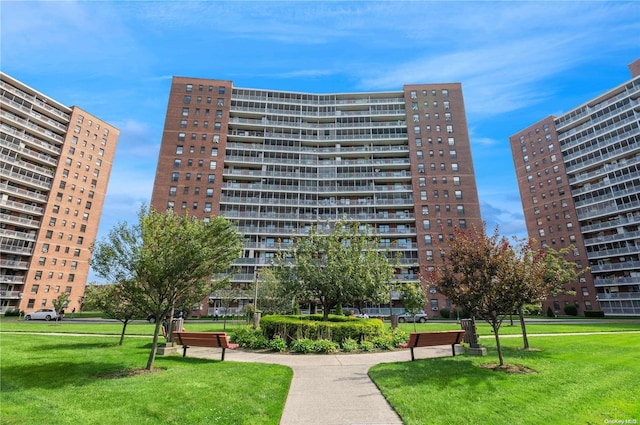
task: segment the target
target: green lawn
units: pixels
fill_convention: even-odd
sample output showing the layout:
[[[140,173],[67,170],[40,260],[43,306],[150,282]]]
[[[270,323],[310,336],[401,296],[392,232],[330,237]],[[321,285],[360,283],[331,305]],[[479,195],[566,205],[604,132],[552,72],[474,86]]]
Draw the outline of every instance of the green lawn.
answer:
[[[630,424],[640,422],[640,394],[638,387],[640,372],[639,354],[640,334],[612,334],[604,335],[552,337],[530,337],[531,346],[541,350],[524,352],[518,349],[523,341],[518,338],[501,339],[506,363],[525,365],[538,373],[517,375],[480,368],[480,364],[498,362],[493,340],[483,340],[483,344],[490,350],[487,357],[462,356],[378,365],[369,370],[369,374],[407,425],[438,424],[532,424],[602,424],[614,420],[630,420]]]
[[[40,335],[0,334],[0,423],[4,425],[79,424],[248,424],[256,425],[277,424],[281,416],[292,375],[290,368],[277,365],[225,362],[175,356],[157,356],[156,361],[157,372],[117,378],[107,376],[144,367],[150,350],[150,338],[127,338],[123,346],[117,346],[118,337],[89,337]]]

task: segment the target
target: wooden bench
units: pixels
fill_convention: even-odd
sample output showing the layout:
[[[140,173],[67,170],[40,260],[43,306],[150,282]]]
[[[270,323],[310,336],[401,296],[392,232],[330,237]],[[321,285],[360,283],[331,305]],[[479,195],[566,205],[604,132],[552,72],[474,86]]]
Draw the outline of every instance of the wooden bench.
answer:
[[[235,349],[240,346],[237,344],[230,343],[228,335],[224,332],[193,332],[177,331],[172,333],[175,342],[178,344],[183,346],[183,357],[185,357],[188,348],[192,346],[204,347],[221,348],[222,350],[222,356],[221,361],[224,361],[225,353],[225,349]]]
[[[410,337],[407,343],[403,343],[398,345],[399,348],[410,348],[411,352],[411,361],[415,360],[413,348],[422,347],[446,345],[451,345],[453,357],[455,354],[455,345],[462,343],[465,332],[464,330],[455,330],[453,331],[421,332],[415,332],[410,334]]]

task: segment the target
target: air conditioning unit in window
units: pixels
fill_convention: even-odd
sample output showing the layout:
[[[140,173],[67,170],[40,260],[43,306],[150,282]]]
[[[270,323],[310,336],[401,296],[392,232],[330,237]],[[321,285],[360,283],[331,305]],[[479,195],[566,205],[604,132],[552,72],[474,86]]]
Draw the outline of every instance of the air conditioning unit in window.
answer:
[[[440,308],[436,307],[432,307],[433,312],[434,311],[436,311]]]

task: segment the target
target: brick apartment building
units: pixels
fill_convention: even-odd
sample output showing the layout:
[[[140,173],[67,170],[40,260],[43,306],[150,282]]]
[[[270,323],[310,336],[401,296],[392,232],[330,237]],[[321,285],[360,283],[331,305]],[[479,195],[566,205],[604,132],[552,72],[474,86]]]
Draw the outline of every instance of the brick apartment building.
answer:
[[[75,106],[68,107],[39,92],[5,73],[0,73],[0,264],[0,314],[17,309],[28,312],[47,307],[53,307],[52,301],[65,292],[70,295],[68,310],[79,309],[84,292],[89,269],[90,253],[89,249],[96,236],[119,133],[113,126]]]
[[[568,285],[566,289],[576,291],[575,296],[561,295],[549,300],[544,304],[562,315],[565,304],[574,304],[581,314],[584,310],[600,309],[608,315],[640,316],[640,59],[628,66],[632,75],[631,79],[559,116],[550,116],[514,134],[510,140],[528,233],[542,245],[558,249],[573,245],[575,249],[570,257],[582,268],[589,267],[589,271],[576,282]]]
[[[344,218],[374,227],[382,249],[390,249],[392,254],[400,253],[400,266],[394,278],[399,282],[418,281],[418,272],[437,265],[454,228],[481,224],[481,219],[461,86],[457,84],[406,85],[402,91],[359,93],[304,93],[234,87],[232,81],[173,77],[151,204],[157,210],[171,209],[204,218],[210,215],[221,215],[233,221],[244,238],[243,256],[235,261],[232,281],[237,288],[248,288],[259,269],[269,265],[278,248],[290,244],[292,234],[304,234],[313,224]],[[426,310],[431,315],[437,315],[440,308],[450,307],[447,299],[430,288]],[[221,295],[213,294],[191,313],[204,316],[221,305]],[[241,309],[254,298],[247,292],[234,308]]]

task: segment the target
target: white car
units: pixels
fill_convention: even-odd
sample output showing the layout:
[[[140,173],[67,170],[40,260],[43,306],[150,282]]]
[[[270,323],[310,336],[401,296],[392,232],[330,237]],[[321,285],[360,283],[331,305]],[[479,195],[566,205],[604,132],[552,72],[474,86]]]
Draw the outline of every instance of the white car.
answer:
[[[25,314],[24,320],[44,320],[48,321],[52,320],[56,320],[58,316],[55,309],[49,308],[46,308]]]
[[[425,311],[419,311],[419,312],[415,314],[415,316],[410,314],[406,312],[402,314],[398,315],[398,319],[399,323],[412,322],[416,321],[414,322],[424,323],[428,320],[428,316],[423,312]]]

